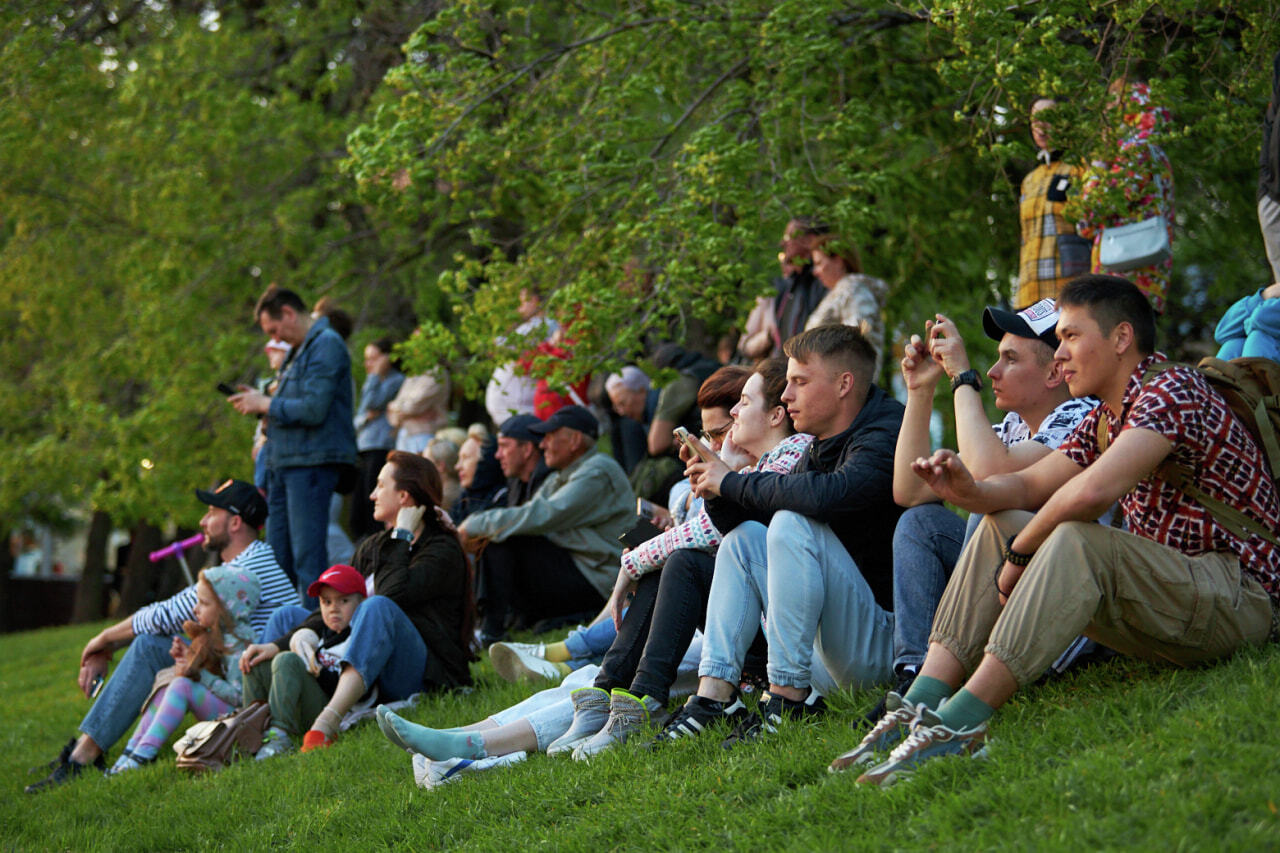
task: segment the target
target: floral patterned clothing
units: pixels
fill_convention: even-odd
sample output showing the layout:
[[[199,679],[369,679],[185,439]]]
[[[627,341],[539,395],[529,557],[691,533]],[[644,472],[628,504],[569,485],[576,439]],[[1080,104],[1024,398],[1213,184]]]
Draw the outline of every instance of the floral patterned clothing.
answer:
[[[645,542],[622,557],[622,568],[634,581],[648,573],[660,570],[672,552],[681,549],[693,549],[712,552],[719,546],[722,536],[708,516],[704,508],[684,522]],[[811,435],[800,433],[788,437],[762,456],[755,466],[747,466],[741,473],[764,471],[783,474],[789,474],[804,456],[813,439]]]
[[[1173,175],[1170,161],[1157,143],[1163,126],[1171,119],[1166,108],[1149,106],[1149,88],[1144,84],[1133,84],[1129,89],[1122,119],[1128,132],[1120,142],[1107,145],[1090,167],[1079,195],[1068,203],[1067,215],[1075,217],[1077,234],[1093,239],[1091,272],[1108,273],[1099,260],[1101,237],[1106,228],[1135,223],[1157,216],[1165,216],[1171,246],[1173,241],[1174,215]],[[1156,265],[1117,273],[1129,279],[1147,296],[1158,313],[1163,313],[1172,265],[1172,258]]]

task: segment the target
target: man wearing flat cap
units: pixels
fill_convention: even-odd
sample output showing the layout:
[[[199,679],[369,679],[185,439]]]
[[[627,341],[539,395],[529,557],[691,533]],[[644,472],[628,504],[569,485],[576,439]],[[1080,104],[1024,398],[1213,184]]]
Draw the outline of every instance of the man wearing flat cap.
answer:
[[[37,793],[74,778],[90,766],[105,768],[103,755],[133,725],[149,695],[157,672],[174,663],[170,651],[187,620],[193,620],[197,595],[194,583],[167,600],[150,604],[91,638],[82,653],[77,681],[83,693],[95,701],[79,727],[82,734],[66,745],[46,778],[25,788],[28,793]],[[299,604],[298,594],[278,564],[271,547],[257,537],[268,515],[267,503],[255,486],[244,481],[229,479],[213,490],[195,490],[196,497],[209,507],[199,523],[204,549],[217,557],[223,565],[234,565],[257,576],[262,590],[258,607],[249,615],[254,631],[261,634],[274,610],[284,604]],[[98,695],[94,686],[107,675],[108,665],[117,648],[128,645],[125,653]]]
[[[612,459],[595,451],[599,422],[585,407],[573,405],[560,409],[546,421],[527,425],[529,432],[540,437],[539,445],[550,473],[529,501],[519,506],[487,510],[468,517],[458,530],[465,547],[473,551],[483,550],[480,563],[482,642],[485,646],[502,639],[509,620],[529,625],[539,620],[598,611],[610,593],[622,552],[618,537],[635,522],[634,499],[623,469]]]

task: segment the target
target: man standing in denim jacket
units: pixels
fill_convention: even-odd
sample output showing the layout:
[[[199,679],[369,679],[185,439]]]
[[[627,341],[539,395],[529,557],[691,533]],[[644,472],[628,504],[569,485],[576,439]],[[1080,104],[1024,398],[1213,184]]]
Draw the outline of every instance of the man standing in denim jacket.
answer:
[[[353,419],[353,384],[349,355],[344,342],[324,317],[312,318],[297,293],[271,285],[256,304],[255,316],[266,336],[292,345],[291,355],[281,369],[278,387],[273,397],[248,388],[228,399],[240,413],[265,415],[268,440],[263,450],[268,454],[267,497],[269,508],[266,536],[280,564],[303,592],[329,565],[326,540],[329,502],[343,469],[355,464],[356,452]]]

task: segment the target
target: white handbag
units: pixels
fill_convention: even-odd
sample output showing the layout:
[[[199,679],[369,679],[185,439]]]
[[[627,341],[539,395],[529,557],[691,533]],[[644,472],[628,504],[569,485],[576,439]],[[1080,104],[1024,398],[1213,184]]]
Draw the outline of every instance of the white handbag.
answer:
[[[1099,264],[1108,271],[1121,272],[1156,265],[1171,257],[1171,248],[1168,236],[1167,222],[1164,216],[1157,215],[1136,223],[1106,228],[1102,232],[1099,249]]]
[[[1157,265],[1170,258],[1172,254],[1167,220],[1165,214],[1164,205],[1160,204],[1156,215],[1135,223],[1119,226],[1103,228],[1099,244],[1099,263],[1106,271],[1121,272]],[[1157,174],[1155,178],[1156,188],[1160,199],[1164,199],[1164,180]]]

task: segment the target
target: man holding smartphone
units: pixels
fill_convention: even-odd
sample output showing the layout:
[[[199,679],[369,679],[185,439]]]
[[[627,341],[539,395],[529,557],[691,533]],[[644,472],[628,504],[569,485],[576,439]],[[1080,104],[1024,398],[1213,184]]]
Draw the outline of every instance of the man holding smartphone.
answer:
[[[46,778],[25,788],[27,793],[39,793],[78,776],[91,765],[105,771],[104,753],[132,726],[148,696],[158,671],[174,664],[170,650],[185,621],[194,619],[196,588],[193,584],[165,601],[148,605],[92,638],[82,652],[78,680],[81,690],[95,701],[79,727],[82,734],[65,746]],[[267,504],[253,484],[229,479],[212,491],[196,490],[196,496],[209,507],[200,522],[204,550],[217,554],[223,564],[233,564],[259,577],[262,598],[250,617],[254,630],[262,634],[273,611],[284,604],[298,604],[299,597],[278,565],[271,547],[257,537],[267,517]],[[112,677],[101,686],[101,695],[94,695],[95,685],[106,676],[108,665],[117,648],[128,646]]]

